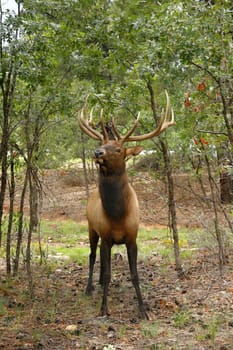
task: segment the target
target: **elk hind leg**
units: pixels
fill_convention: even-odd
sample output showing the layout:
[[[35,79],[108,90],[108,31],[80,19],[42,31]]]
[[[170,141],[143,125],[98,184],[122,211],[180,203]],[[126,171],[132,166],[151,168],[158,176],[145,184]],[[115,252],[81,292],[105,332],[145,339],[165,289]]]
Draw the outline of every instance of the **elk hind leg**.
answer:
[[[93,274],[94,266],[96,259],[96,254],[97,246],[99,239],[99,237],[97,233],[93,230],[89,229],[89,236],[90,246],[89,265],[89,274],[88,281],[86,289],[86,294],[90,295],[94,289],[93,282]]]
[[[102,316],[107,315],[108,315],[107,298],[109,285],[111,278],[111,249],[112,245],[107,241],[103,240],[101,243],[100,249],[101,263],[101,281],[103,288],[103,295],[102,300],[101,311],[100,311]]]

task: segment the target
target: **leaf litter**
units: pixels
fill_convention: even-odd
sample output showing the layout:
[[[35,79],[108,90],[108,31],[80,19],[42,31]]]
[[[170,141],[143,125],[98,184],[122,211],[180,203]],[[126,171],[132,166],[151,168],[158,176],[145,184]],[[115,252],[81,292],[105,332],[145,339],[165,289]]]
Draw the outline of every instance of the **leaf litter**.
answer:
[[[12,350],[35,349],[57,350],[62,349],[102,349],[111,345],[113,349],[227,349],[233,349],[233,288],[232,269],[230,265],[225,268],[224,278],[220,278],[217,267],[210,261],[204,260],[198,255],[183,279],[178,279],[173,264],[168,265],[166,273],[160,273],[157,268],[159,261],[155,261],[155,257],[139,261],[138,266],[142,290],[145,301],[149,309],[150,321],[138,319],[136,295],[130,280],[126,256],[116,261],[113,255],[112,270],[112,280],[109,291],[109,299],[110,317],[100,317],[99,312],[101,297],[101,288],[97,285],[98,277],[99,261],[94,274],[96,287],[91,297],[85,295],[84,291],[86,284],[88,271],[87,266],[83,266],[72,263],[61,263],[52,271],[46,271],[46,266],[34,266],[34,300],[28,297],[26,277],[22,276],[12,286],[1,280],[0,297],[5,306],[0,315],[0,349]]]

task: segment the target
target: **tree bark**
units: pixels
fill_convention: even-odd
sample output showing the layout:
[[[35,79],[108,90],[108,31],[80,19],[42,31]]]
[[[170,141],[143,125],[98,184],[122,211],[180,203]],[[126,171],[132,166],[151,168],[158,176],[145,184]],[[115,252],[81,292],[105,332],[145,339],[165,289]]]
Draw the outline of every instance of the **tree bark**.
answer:
[[[36,198],[38,193],[35,185],[35,181],[33,171],[31,165],[28,165],[29,191],[29,195],[30,215],[29,228],[27,238],[26,259],[26,268],[28,280],[28,284],[30,293],[30,296],[33,297],[33,283],[31,267],[31,244],[33,231],[37,229],[38,227],[38,222],[39,222],[37,214],[38,213],[38,209],[37,204],[35,205],[37,202]]]
[[[11,236],[13,220],[14,213],[14,209],[15,189],[15,180],[14,165],[14,161],[13,152],[11,151],[10,171],[10,181],[9,185],[10,205],[9,210],[8,225],[7,232],[6,251],[6,272],[8,277],[10,277],[11,273]]]
[[[178,276],[183,276],[183,271],[180,258],[179,241],[179,237],[177,225],[177,220],[175,200],[174,189],[174,184],[172,170],[172,165],[170,157],[168,148],[166,142],[159,138],[159,141],[162,151],[167,179],[168,183],[168,195],[169,223],[172,231],[174,244],[174,252],[176,268]],[[148,80],[147,85],[150,95],[151,102],[151,106],[156,123],[158,123],[159,119],[157,114],[157,110],[154,93],[153,87],[150,81]]]
[[[228,204],[233,203],[233,176],[226,171],[221,171],[220,176],[220,192],[221,202],[224,204]]]
[[[9,137],[9,111],[7,99],[7,96],[5,96],[5,92],[3,87],[2,86],[3,98],[3,123],[2,130],[1,151],[1,181],[0,202],[0,246],[1,248],[2,240],[2,225],[3,209],[5,197],[7,182],[7,160]]]
[[[183,271],[180,256],[179,241],[179,237],[177,225],[177,221],[176,208],[174,190],[174,182],[172,172],[172,166],[170,158],[168,149],[166,144],[161,138],[160,140],[160,145],[161,145],[164,162],[167,180],[168,182],[168,197],[169,215],[169,219],[170,223],[169,224],[172,230],[173,235],[174,249],[175,262],[176,266],[176,270],[179,276],[183,276]]]
[[[19,218],[17,235],[16,252],[14,262],[13,270],[13,274],[15,277],[18,273],[19,264],[20,252],[23,234],[23,228],[24,210],[24,206],[26,193],[28,182],[28,170],[27,168],[25,175],[23,187],[21,195],[19,213]]]
[[[209,184],[210,184],[211,194],[211,200],[213,208],[214,214],[214,222],[215,234],[218,245],[218,251],[219,269],[221,276],[223,272],[223,267],[226,262],[226,260],[224,248],[224,244],[222,234],[219,223],[219,215],[217,205],[218,198],[216,198],[215,190],[215,186],[213,176],[212,178],[211,168],[208,156],[204,149],[204,145],[202,148],[204,153],[204,157],[207,168]]]

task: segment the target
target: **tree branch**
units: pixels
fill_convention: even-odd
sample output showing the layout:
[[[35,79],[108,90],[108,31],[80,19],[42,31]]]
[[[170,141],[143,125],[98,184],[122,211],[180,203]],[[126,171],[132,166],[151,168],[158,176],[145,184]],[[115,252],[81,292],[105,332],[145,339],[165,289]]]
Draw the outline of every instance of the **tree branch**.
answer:
[[[227,137],[228,137],[228,134],[223,132],[212,131],[206,130],[202,130],[196,129],[197,132],[204,133],[212,134],[219,135],[223,135]]]
[[[217,83],[219,87],[221,87],[221,83],[219,78],[218,80],[213,73],[209,70],[206,68],[205,68],[198,64],[192,61],[191,60],[191,64],[192,64],[196,67],[206,72],[207,74],[211,76],[213,80]]]

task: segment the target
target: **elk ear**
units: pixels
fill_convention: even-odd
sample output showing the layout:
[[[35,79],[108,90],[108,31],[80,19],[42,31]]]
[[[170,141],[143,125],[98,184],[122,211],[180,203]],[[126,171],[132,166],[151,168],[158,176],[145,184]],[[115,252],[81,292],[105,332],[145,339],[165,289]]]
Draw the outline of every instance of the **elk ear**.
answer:
[[[137,146],[135,147],[131,147],[126,149],[126,157],[135,156],[137,156],[143,149],[143,147]]]

